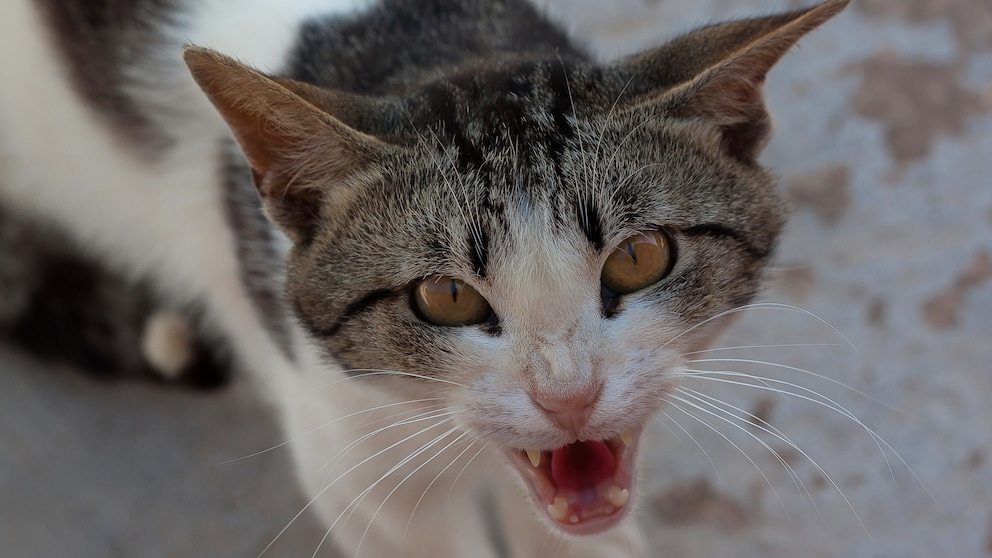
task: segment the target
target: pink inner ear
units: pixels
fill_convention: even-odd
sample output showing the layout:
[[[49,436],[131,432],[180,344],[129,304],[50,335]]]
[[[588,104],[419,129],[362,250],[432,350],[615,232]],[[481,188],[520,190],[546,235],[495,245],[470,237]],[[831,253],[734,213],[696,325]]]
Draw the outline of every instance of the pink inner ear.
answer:
[[[551,464],[552,477],[559,487],[574,490],[581,490],[594,488],[614,474],[616,467],[616,462],[612,452],[606,444],[600,441],[585,441],[572,443],[556,450],[552,453]]]

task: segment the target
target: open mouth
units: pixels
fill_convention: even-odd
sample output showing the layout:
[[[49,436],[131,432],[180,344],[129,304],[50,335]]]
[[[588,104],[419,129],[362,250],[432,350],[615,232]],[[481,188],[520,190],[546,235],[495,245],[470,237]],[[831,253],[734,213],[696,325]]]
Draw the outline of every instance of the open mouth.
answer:
[[[614,439],[577,441],[553,450],[507,450],[513,463],[527,482],[538,505],[561,531],[579,535],[594,534],[613,527],[625,517],[630,508],[634,481],[633,467],[639,431],[630,431]]]

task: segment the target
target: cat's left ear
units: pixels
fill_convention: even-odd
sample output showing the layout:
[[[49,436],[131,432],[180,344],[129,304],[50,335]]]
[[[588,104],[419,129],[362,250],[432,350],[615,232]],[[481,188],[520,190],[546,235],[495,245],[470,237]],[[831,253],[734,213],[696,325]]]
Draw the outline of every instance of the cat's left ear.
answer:
[[[330,112],[326,106],[339,106],[339,112],[357,114],[363,110],[354,99],[300,83],[272,78],[209,49],[186,46],[183,56],[195,80],[226,121],[247,159],[267,215],[295,242],[303,242],[313,237],[330,208],[348,197],[349,186],[390,148],[381,140],[352,128]]]
[[[754,161],[770,137],[772,124],[764,102],[763,85],[769,71],[802,37],[834,16],[847,6],[851,0],[829,0],[811,8],[783,14],[713,25],[685,35],[659,48],[621,61],[617,67],[635,98],[635,108],[671,117],[702,120],[716,125],[720,129],[724,151],[734,158],[749,163]]]

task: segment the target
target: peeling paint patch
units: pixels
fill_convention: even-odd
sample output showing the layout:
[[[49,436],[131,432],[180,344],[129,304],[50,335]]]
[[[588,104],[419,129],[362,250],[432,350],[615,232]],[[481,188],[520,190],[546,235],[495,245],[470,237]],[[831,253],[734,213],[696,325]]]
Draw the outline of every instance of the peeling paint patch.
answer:
[[[872,16],[897,18],[913,23],[923,23],[946,18],[953,28],[958,42],[962,48],[972,51],[992,50],[992,2],[971,0],[860,0],[853,5],[865,13]]]
[[[803,267],[783,268],[775,270],[772,277],[772,283],[774,288],[784,294],[794,302],[803,302],[808,299],[815,287],[817,282],[815,274],[809,267]]]
[[[935,329],[941,330],[951,328],[957,325],[960,311],[964,298],[970,290],[992,279],[992,258],[987,251],[981,251],[976,255],[967,269],[959,275],[952,286],[948,289],[928,299],[923,306],[923,316],[926,323]]]
[[[743,505],[731,497],[719,494],[706,479],[701,477],[672,487],[651,499],[651,505],[662,522],[677,525],[700,523],[725,528],[740,528],[749,522],[748,514]]]
[[[865,78],[852,100],[853,107],[861,116],[880,122],[885,128],[889,152],[897,162],[910,162],[929,155],[934,140],[943,135],[960,135],[967,119],[992,109],[982,95],[962,87],[959,81],[959,68],[955,66],[899,59],[893,53],[884,53],[858,65],[856,70]]]
[[[876,327],[883,327],[886,322],[887,310],[888,305],[887,301],[881,298],[875,298],[869,302],[866,312],[866,319],[869,324]]]
[[[788,201],[798,208],[807,208],[813,211],[826,222],[831,223],[837,220],[850,205],[849,185],[850,181],[850,171],[846,165],[832,165],[791,177],[788,181],[785,194]]]
[[[772,398],[768,397],[759,397],[756,400],[748,418],[750,423],[757,426],[764,427],[771,424],[771,415],[774,408],[774,402]]]
[[[985,547],[985,551],[987,555],[992,555],[992,516],[990,516],[988,522]]]

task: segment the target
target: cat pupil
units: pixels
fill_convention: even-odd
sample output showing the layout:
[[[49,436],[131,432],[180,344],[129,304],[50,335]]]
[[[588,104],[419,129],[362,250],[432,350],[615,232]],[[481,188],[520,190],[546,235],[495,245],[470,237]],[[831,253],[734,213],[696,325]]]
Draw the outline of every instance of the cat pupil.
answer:
[[[638,263],[637,258],[634,248],[633,242],[627,242],[626,249],[627,253],[635,265],[639,264]]]

